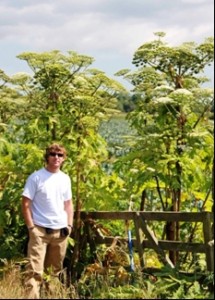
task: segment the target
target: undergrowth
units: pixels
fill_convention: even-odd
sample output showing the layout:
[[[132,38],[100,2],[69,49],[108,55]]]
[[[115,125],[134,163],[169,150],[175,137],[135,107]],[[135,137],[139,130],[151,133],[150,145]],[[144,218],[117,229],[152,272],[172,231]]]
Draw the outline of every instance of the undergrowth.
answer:
[[[92,274],[83,281],[81,279],[68,288],[59,281],[54,283],[54,293],[48,294],[43,286],[41,290],[41,299],[214,299],[214,293],[213,289],[214,285],[214,280],[213,273],[209,273],[203,278],[181,275],[176,270],[167,272],[166,269],[162,273],[162,271],[155,275],[147,274],[139,270],[136,270],[128,275],[129,280],[123,283],[116,280],[116,276],[112,273],[104,275]],[[22,267],[12,262],[3,261],[0,271],[0,299],[26,299],[26,295],[23,286],[23,278],[24,272]]]

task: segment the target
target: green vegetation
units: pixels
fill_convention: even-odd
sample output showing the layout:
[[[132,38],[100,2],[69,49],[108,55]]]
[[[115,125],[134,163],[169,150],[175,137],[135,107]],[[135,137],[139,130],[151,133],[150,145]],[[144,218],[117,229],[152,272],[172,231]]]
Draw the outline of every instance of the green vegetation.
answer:
[[[44,287],[42,287],[41,299],[214,299],[214,292],[208,290],[208,285],[213,284],[213,274],[208,273],[200,283],[197,276],[191,277],[187,277],[168,270],[164,270],[158,275],[141,274],[143,273],[138,270],[134,273],[130,273],[129,281],[119,283],[113,275],[114,274],[104,275],[97,275],[93,274],[87,278],[87,281],[83,283],[81,280],[72,285],[68,288],[63,284],[58,281],[55,282],[54,293],[46,293]],[[23,273],[18,264],[12,263],[9,264],[5,263],[2,275],[0,289],[0,299],[27,299],[22,284],[22,279]]]
[[[20,199],[24,183],[28,175],[40,167],[43,162],[43,149],[51,142],[55,141],[64,144],[68,151],[68,158],[63,168],[71,177],[73,184],[73,198],[77,215],[74,235],[75,245],[71,245],[72,250],[67,257],[75,283],[73,292],[81,297],[98,298],[164,298],[211,298],[210,284],[212,283],[211,274],[206,274],[204,259],[197,255],[177,256],[170,252],[169,256],[175,265],[182,261],[184,269],[192,268],[194,275],[199,270],[204,273],[204,280],[194,277],[189,279],[163,270],[155,280],[138,271],[129,283],[116,286],[111,274],[106,281],[102,275],[88,278],[88,282],[82,283],[77,280],[87,266],[93,259],[90,252],[85,255],[79,248],[79,243],[85,234],[80,226],[80,210],[128,210],[130,203],[133,210],[158,211],[211,211],[213,204],[213,165],[214,153],[213,90],[201,86],[208,79],[202,76],[205,68],[212,63],[214,58],[213,39],[208,37],[202,44],[185,43],[177,47],[170,47],[163,40],[164,34],[156,33],[156,40],[143,44],[134,54],[133,62],[136,67],[136,71],[122,70],[116,74],[122,76],[132,84],[134,88],[130,93],[118,82],[106,76],[102,71],[91,68],[93,58],[70,51],[65,55],[56,50],[43,53],[22,53],[17,58],[26,61],[33,74],[19,73],[11,77],[0,70],[0,236],[2,269],[5,261],[19,261],[24,259],[26,253],[27,233],[20,210]],[[203,238],[202,228],[196,224],[192,225],[182,224],[170,231],[161,224],[155,223],[149,225],[161,236],[174,241],[178,239],[201,242]],[[15,277],[20,278],[22,272],[10,268],[1,270],[0,296],[6,298],[23,297],[21,285],[17,284],[17,289],[8,290],[11,286],[15,287]],[[112,224],[104,224],[112,235],[123,235],[125,230],[119,221]],[[78,271],[78,262],[82,262],[81,272]]]

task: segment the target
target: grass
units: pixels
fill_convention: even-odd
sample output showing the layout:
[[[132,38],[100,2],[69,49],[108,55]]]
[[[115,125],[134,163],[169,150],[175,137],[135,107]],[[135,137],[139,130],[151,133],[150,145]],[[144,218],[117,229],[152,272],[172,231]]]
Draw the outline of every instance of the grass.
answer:
[[[41,292],[41,299],[214,299],[214,293],[208,291],[207,284],[202,285],[195,280],[191,281],[184,277],[177,279],[167,275],[159,277],[145,274],[139,270],[135,270],[135,272],[129,273],[130,277],[130,280],[125,282],[117,283],[116,277],[113,273],[106,276],[99,274],[92,274],[88,277],[78,281],[75,286],[66,287],[58,280],[52,282],[52,292],[47,293],[47,292],[43,285]],[[0,269],[0,299],[26,299],[27,296],[23,287],[23,271],[21,266],[10,261],[10,263],[5,263],[4,267]],[[208,276],[209,283],[213,281],[213,273]]]
[[[20,265],[16,264],[12,262],[8,263],[5,261],[5,265],[0,271],[1,276],[0,279],[0,299],[27,299],[27,295],[23,286],[23,279],[24,273]],[[51,287],[50,292],[47,292],[44,286],[42,286],[41,291],[41,299],[78,299],[74,289],[71,285],[71,288],[67,288],[57,280],[53,282]]]
[[[0,299],[26,299],[25,291],[24,290],[22,284],[20,268],[14,265],[12,269],[11,267],[10,269],[3,272],[2,277],[0,283]]]

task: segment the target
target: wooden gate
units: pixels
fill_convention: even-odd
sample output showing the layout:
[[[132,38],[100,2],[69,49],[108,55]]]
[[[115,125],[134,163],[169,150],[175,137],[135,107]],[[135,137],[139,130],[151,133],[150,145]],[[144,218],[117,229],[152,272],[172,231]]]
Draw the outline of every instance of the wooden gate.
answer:
[[[214,271],[214,240],[212,226],[214,218],[214,214],[210,212],[154,212],[130,211],[110,212],[105,211],[87,212],[81,211],[81,218],[86,224],[89,219],[98,220],[123,220],[127,221],[129,220],[133,222],[135,230],[135,236],[132,240],[134,246],[138,252],[141,266],[144,267],[144,248],[152,248],[158,255],[163,264],[168,265],[172,268],[175,268],[165,251],[190,252],[201,253],[205,253],[207,269],[209,271]],[[203,227],[204,242],[200,243],[183,241],[179,241],[161,240],[157,239],[155,235],[148,225],[148,221],[184,222],[195,222],[193,223],[201,222]],[[98,244],[104,244],[109,245],[113,242],[114,236],[105,236],[97,235],[95,241]],[[127,240],[122,238],[121,238],[121,240]]]

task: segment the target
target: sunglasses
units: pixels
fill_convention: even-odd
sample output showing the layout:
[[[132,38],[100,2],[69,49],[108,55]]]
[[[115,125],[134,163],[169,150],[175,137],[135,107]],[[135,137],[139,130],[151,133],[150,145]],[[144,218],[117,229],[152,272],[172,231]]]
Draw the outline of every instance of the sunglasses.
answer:
[[[54,156],[62,157],[65,155],[61,153],[50,152],[49,155],[49,156],[56,157]]]

